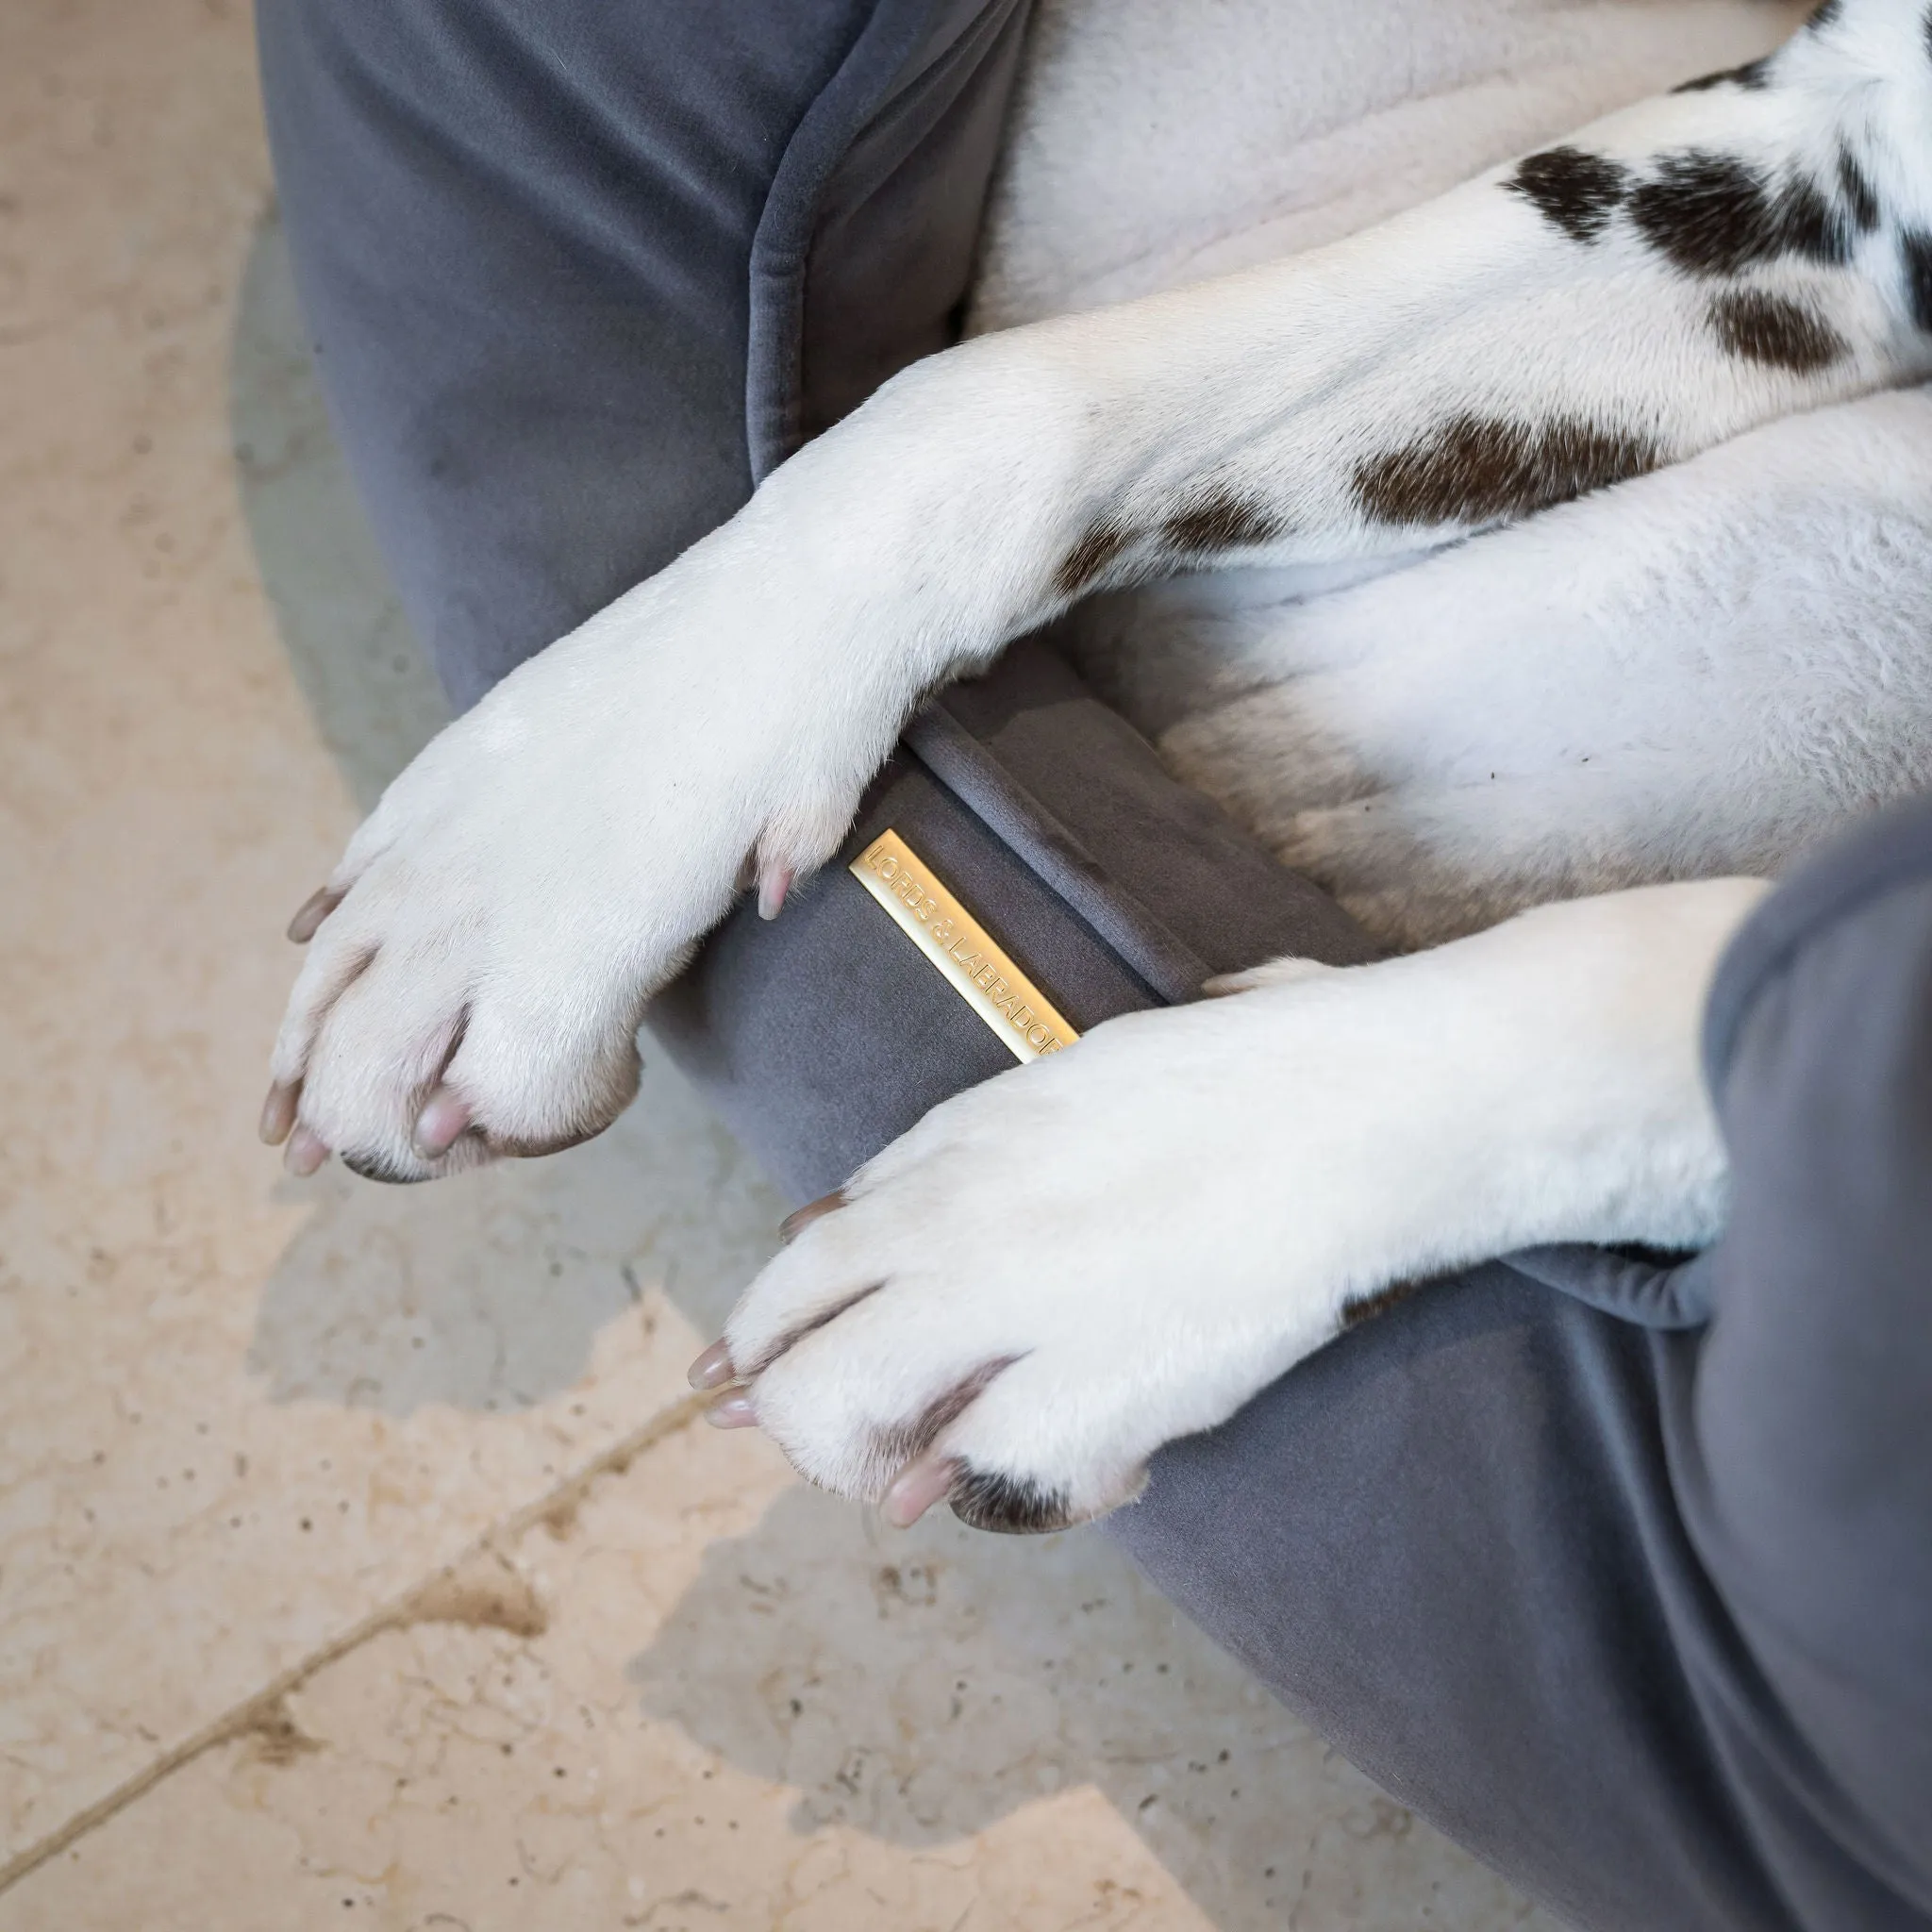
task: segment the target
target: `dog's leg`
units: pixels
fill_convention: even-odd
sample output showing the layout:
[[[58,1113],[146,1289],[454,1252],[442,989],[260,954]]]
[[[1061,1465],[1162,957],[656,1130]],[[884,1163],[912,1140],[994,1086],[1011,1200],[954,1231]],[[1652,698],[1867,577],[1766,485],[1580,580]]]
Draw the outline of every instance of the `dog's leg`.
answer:
[[[1905,0],[1838,0],[1769,60],[1643,105],[1367,234],[1300,259],[1040,332],[1082,358],[1091,380],[1118,375],[1127,400],[1108,458],[1086,469],[1083,530],[1058,571],[1063,587],[1105,586],[1225,558],[1291,563],[1388,553],[1460,536],[1678,459],[1770,418],[1932,373],[1932,63],[1923,8]]]
[[[1716,955],[1763,888],[1733,880],[1654,888],[1548,907],[1439,950],[1366,967],[1260,969],[1233,998],[1108,1023],[1066,1053],[1013,1071],[949,1101],[857,1175],[835,1209],[811,1221],[746,1294],[699,1379],[750,1375],[721,1419],[758,1422],[812,1479],[908,1518],[941,1496],[983,1528],[1047,1529],[1108,1509],[1135,1493],[1147,1457],[1166,1440],[1217,1424],[1390,1289],[1527,1244],[1567,1239],[1698,1246],[1719,1226],[1727,1171],[1697,1061],[1701,1002]]]
[[[1219,594],[1239,580],[1200,576],[1165,588],[1121,650],[1152,686],[1163,631],[1185,659],[1213,661],[1224,697],[1194,681],[1195,710],[1159,738],[1166,759],[1390,941],[1413,947],[1492,924],[1525,905],[1672,877],[1774,873],[1855,816],[1932,783],[1932,391],[1897,391],[1780,420],[1675,466],[1445,551],[1359,588],[1302,602],[1243,608]]]
[[[1932,73],[1917,5],[1847,0],[1758,71],[1654,104],[1340,247],[1196,290],[977,341],[912,370],[776,474],[734,522],[515,675],[431,746],[385,797],[296,929],[316,936],[277,1043],[264,1129],[305,1170],[336,1146],[368,1173],[416,1178],[496,1151],[557,1146],[604,1126],[635,1090],[633,1032],[642,1000],[725,908],[741,865],[754,854],[774,908],[790,876],[824,859],[917,696],[1092,587],[1215,558],[1370,557],[1435,542],[1684,456],[1773,415],[1894,382],[1932,363]]]

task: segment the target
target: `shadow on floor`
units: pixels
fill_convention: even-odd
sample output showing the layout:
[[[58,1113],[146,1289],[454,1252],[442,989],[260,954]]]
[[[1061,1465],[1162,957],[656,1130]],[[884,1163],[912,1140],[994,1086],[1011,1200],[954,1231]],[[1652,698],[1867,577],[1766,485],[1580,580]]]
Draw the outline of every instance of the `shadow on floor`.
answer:
[[[229,364],[229,408],[241,498],[257,565],[297,684],[313,716],[318,736],[339,766],[357,804],[365,811],[447,718],[448,708],[408,627],[329,427],[296,301],[286,239],[273,208],[256,230],[242,276]]]
[[[1493,1875],[1454,1849],[1333,1753],[1158,1597],[1118,1547],[1095,1528],[1039,1540],[978,1536],[945,1517],[901,1536],[817,1491],[786,1491],[749,1535],[713,1544],[694,1583],[630,1673],[649,1715],[672,1721],[741,1769],[800,1791],[792,1822],[801,1834],[835,1823],[912,1849],[953,1843],[1041,1796],[1072,1785],[1096,1787],[1222,1932],[1291,1924],[1498,1926],[1513,1923],[1525,1907]]]
[[[385,1188],[358,1180],[336,1166],[301,1188],[308,1213],[263,1287],[249,1359],[276,1401],[321,1400],[402,1416],[430,1404],[497,1414],[536,1406],[580,1381],[602,1331],[647,1295],[662,1294],[702,1336],[717,1334],[733,1301],[773,1249],[783,1205],[689,1087],[653,1057],[638,1104],[603,1137],[559,1157],[501,1164],[426,1188]]]

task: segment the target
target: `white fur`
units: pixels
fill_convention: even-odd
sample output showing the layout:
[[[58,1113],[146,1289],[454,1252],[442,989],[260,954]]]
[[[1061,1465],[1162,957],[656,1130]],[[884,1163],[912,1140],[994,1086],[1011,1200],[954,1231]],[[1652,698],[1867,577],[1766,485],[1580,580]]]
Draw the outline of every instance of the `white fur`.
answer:
[[[1211,559],[1294,569],[1095,606],[1087,634],[1175,762],[1390,932],[1438,938],[1548,896],[1636,880],[1772,868],[1849,813],[1927,779],[1928,403],[1897,389],[1932,372],[1896,263],[1900,225],[1932,226],[1932,78],[1917,0],[1848,0],[1840,24],[1779,56],[1779,84],[1651,99],[1576,138],[1649,181],[1673,149],[1716,148],[1793,179],[1826,181],[1849,146],[1887,208],[1843,264],[1788,258],[1749,269],[1740,285],[1807,305],[1845,353],[1805,374],[1728,353],[1708,325],[1709,287],[1661,261],[1624,218],[1583,247],[1492,174],[1357,236],[1353,226],[1550,131],[1559,104],[1592,113],[1670,72],[1665,33],[1681,29],[1685,67],[1759,53],[1766,16],[1726,5],[1406,5],[1394,38],[1334,0],[1263,10],[1302,32],[1257,73],[1307,74],[1281,104],[1291,170],[1233,180],[1268,116],[1267,88],[1231,77],[1261,21],[1229,0],[1212,58],[1231,109],[1214,137],[1183,76],[1173,179],[1122,199],[1116,223],[1042,130],[1155,97],[1132,62],[1080,82],[1073,54],[1169,34],[1156,0],[1052,13],[1027,98],[999,205],[980,313],[994,320],[1145,289],[1213,260],[1259,262],[1224,279],[987,336],[909,371],[771,477],[741,515],[502,685],[424,753],[352,841],[275,1052],[306,1133],[391,1176],[422,1175],[597,1131],[632,1095],[638,1011],[725,908],[747,854],[769,879],[824,861],[914,702],[1087,591],[1174,571],[1176,520],[1219,498],[1266,509],[1267,537]],[[1083,1514],[1120,1500],[1158,1441],[1215,1421],[1333,1331],[1348,1296],[1534,1240],[1703,1240],[1716,1226],[1724,1163],[1695,1072],[1695,1019],[1712,959],[1757,888],[1722,879],[1554,906],[1419,957],[1345,973],[1284,974],[1214,1006],[1128,1020],[938,1109],[752,1287],[729,1331],[762,1421],[820,1480],[873,1495],[932,1405],[1011,1357],[931,1446]],[[1461,416],[1534,425],[1564,415],[1628,425],[1678,465],[1500,532],[1481,508],[1378,520],[1362,476]],[[412,1146],[413,1123],[439,1086],[462,1101],[477,1129],[439,1158]],[[874,1283],[883,1287],[767,1364],[772,1338]],[[1055,273],[1047,242],[1071,214],[1089,238]],[[1285,262],[1264,259],[1290,238],[1327,243]],[[1163,143],[1114,120],[1125,155]],[[1362,166],[1397,131],[1386,180]]]
[[[1698,1245],[1719,1226],[1725,1165],[1697,1067],[1701,994],[1718,951],[1762,890],[1748,880],[1662,887],[1539,908],[1490,932],[1390,963],[1319,973],[1255,974],[1237,996],[1110,1023],[1067,1052],[1000,1076],[944,1104],[855,1178],[847,1206],[815,1222],[770,1266],[725,1331],[734,1361],[761,1363],[779,1338],[877,1282],[884,1286],[785,1351],[756,1383],[758,1420],[808,1476],[849,1494],[875,1496],[895,1473],[875,1446],[991,1361],[1011,1358],[940,1444],[974,1470],[1058,1495],[1074,1519],[1124,1501],[1158,1444],[1219,1421],[1335,1332],[1348,1299],[1529,1243],[1566,1239]]]
[[[1182,775],[1211,793],[1288,859],[1333,886],[1354,913],[1387,938],[1411,945],[1474,929],[1536,901],[1670,877],[1772,872],[1874,805],[1932,784],[1932,393],[1896,391],[1777,422],[1677,465],[1327,596],[1266,600],[1267,583],[1194,576],[1085,610],[1086,658]]]

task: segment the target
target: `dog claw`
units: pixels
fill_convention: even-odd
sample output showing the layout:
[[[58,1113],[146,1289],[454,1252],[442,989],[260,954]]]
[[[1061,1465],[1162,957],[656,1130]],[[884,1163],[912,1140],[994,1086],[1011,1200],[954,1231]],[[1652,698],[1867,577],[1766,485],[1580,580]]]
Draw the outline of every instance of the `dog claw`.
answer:
[[[308,1128],[297,1125],[289,1139],[284,1153],[284,1164],[288,1171],[298,1177],[311,1176],[327,1160],[330,1149]]]
[[[711,1426],[721,1429],[735,1429],[755,1426],[758,1420],[753,1399],[749,1392],[741,1391],[729,1394],[706,1411],[706,1420]]]
[[[932,1506],[947,1498],[959,1467],[952,1457],[940,1457],[917,1461],[900,1474],[890,1486],[880,1503],[881,1513],[893,1527],[909,1528]]]
[[[438,1089],[423,1108],[416,1122],[412,1137],[416,1150],[425,1159],[438,1159],[472,1126],[472,1116],[467,1103],[458,1095],[444,1089]]]
[[[734,1379],[736,1373],[730,1358],[727,1343],[722,1340],[708,1346],[691,1364],[688,1372],[689,1384],[695,1390],[703,1391],[718,1387]]]
[[[295,1124],[300,1090],[297,1082],[278,1082],[272,1085],[265,1099],[258,1125],[259,1138],[268,1145],[279,1145],[287,1140]]]
[[[295,913],[287,929],[287,937],[291,942],[304,943],[310,940],[324,922],[340,904],[344,895],[342,891],[325,887],[314,891]]]
[[[781,1245],[790,1245],[811,1223],[847,1205],[847,1198],[842,1186],[789,1213],[780,1223],[778,1232]]]
[[[758,911],[762,920],[771,921],[776,918],[794,881],[795,874],[791,867],[774,867],[760,872],[758,882]]]

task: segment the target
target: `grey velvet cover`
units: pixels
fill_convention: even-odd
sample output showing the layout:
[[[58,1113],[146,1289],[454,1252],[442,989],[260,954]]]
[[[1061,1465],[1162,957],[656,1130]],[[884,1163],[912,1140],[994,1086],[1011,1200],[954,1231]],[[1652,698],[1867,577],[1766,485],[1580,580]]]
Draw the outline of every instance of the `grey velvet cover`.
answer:
[[[800,1202],[827,1191],[941,1099],[1015,1064],[1011,1055],[845,868],[883,829],[898,830],[1080,1031],[1125,1011],[1195,998],[1207,977],[1291,953],[1342,965],[1374,957],[1369,941],[1327,896],[1274,860],[1206,799],[1169,777],[1146,741],[1095,698],[1050,644],[1037,640],[1012,651],[986,676],[940,694],[911,727],[899,753],[870,791],[839,860],[796,890],[777,922],[765,923],[743,902],[678,983],[653,1005],[649,1024],[783,1188]]]

